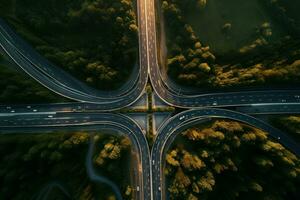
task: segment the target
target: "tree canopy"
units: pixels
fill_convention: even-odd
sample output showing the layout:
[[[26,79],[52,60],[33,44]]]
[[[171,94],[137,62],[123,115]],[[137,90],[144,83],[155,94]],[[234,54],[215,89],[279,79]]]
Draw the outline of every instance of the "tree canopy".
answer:
[[[115,195],[107,185],[92,181],[88,176],[86,166],[86,158],[90,141],[90,134],[94,134],[99,137],[96,142],[95,155],[102,154],[102,152],[111,149],[111,145],[113,145],[114,152],[111,151],[110,157],[105,158],[105,166],[95,165],[93,166],[97,173],[115,182],[120,189],[124,199],[132,199],[131,183],[131,179],[127,177],[130,170],[130,161],[127,156],[131,150],[130,142],[127,137],[120,136],[108,135],[102,132],[72,131],[74,132],[56,131],[49,133],[19,133],[6,135],[1,133],[0,138],[0,183],[2,187],[0,189],[0,199],[29,199],[37,197],[42,190],[53,183],[60,185],[70,195],[72,199],[82,199],[86,200],[99,199],[104,200],[115,199]],[[59,199],[67,199],[56,186],[49,191],[48,198]],[[121,148],[119,152],[116,151],[116,145]]]
[[[292,153],[279,143],[274,141],[268,137],[268,133],[238,122],[226,120],[216,120],[195,128],[191,128],[185,131],[177,138],[172,146],[168,151],[166,155],[165,173],[167,180],[167,190],[171,199],[223,199],[241,199],[245,200],[249,199],[290,199],[298,199],[300,194],[298,190],[300,183],[300,160]]]

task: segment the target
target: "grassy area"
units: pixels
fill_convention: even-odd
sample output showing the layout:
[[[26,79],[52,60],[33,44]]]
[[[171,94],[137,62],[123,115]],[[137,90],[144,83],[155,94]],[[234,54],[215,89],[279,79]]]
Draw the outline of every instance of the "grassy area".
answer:
[[[20,133],[5,135],[0,135],[0,155],[2,159],[0,161],[0,183],[2,186],[0,190],[0,199],[28,199],[35,198],[40,195],[44,195],[43,191],[49,190],[49,197],[56,199],[65,199],[67,194],[73,199],[83,199],[87,200],[96,198],[105,200],[114,199],[114,195],[108,186],[91,181],[87,175],[86,160],[89,142],[89,136],[90,132],[76,132],[56,131],[52,133],[24,133]],[[105,158],[106,166],[110,166],[115,170],[124,172],[129,170],[126,159],[124,159],[124,153],[122,149],[119,157],[113,158]],[[123,184],[128,185],[132,184],[124,177],[117,177],[114,171],[106,170],[104,174],[104,169],[99,166],[95,166],[99,173],[112,180],[121,180],[116,183],[119,187],[123,188]],[[111,138],[117,140],[123,137],[102,135],[105,133],[95,132],[92,134],[99,135],[97,143],[101,146],[95,150],[95,154],[100,154],[103,150],[103,146],[107,145],[108,141],[104,138]],[[124,195],[124,199],[129,199],[123,190],[121,195]],[[124,162],[120,165],[115,166],[116,162],[120,163],[121,159]],[[127,150],[130,151],[130,146],[127,146]]]
[[[34,1],[28,0],[0,0],[0,16],[4,18],[20,35],[30,43],[43,55],[52,62],[61,67],[89,85],[101,89],[114,89],[120,87],[128,78],[134,65],[138,64],[138,34],[137,21],[135,11],[135,1],[130,0],[96,1],[83,0],[73,1],[65,0],[61,1],[51,0]]]
[[[264,11],[260,0],[248,0],[241,4],[239,0],[230,0],[226,1],[218,0],[208,0],[206,6],[200,12],[198,8],[193,10],[186,16],[187,21],[191,24],[196,34],[200,36],[202,42],[209,45],[213,52],[219,55],[240,49],[242,47],[247,45],[256,39],[257,32],[264,23],[269,22],[272,26],[272,36],[268,39],[271,43],[279,40],[287,34],[284,29],[280,24]],[[227,34],[224,32],[226,28],[227,26]]]
[[[300,185],[300,160],[292,153],[286,149],[280,144],[267,137],[268,133],[239,122],[218,119],[201,125],[197,127],[188,129],[176,138],[166,155],[166,161],[164,170],[166,177],[166,188],[169,199],[184,199],[195,200],[199,199],[230,200],[241,199],[245,200],[256,199],[261,200],[270,199],[293,200],[299,199],[300,193],[298,189]]]
[[[21,71],[17,71],[12,64],[5,60],[0,53],[0,104],[14,104],[37,103],[50,103],[63,102],[70,101],[56,94],[45,88],[26,74],[25,72]]]
[[[287,87],[292,83],[299,84],[300,76],[300,39],[299,35],[300,31],[297,25],[300,23],[299,18],[299,14],[291,7],[299,4],[295,1],[285,2],[281,0],[276,1],[262,0],[245,1],[241,4],[238,0],[230,0],[226,1],[218,0],[187,0],[183,1],[175,0],[162,0],[160,4],[165,22],[167,39],[166,43],[168,48],[168,58],[165,62],[169,75],[180,84],[199,87],[199,88],[222,89],[242,89],[250,86],[255,87],[269,86],[280,87]]]

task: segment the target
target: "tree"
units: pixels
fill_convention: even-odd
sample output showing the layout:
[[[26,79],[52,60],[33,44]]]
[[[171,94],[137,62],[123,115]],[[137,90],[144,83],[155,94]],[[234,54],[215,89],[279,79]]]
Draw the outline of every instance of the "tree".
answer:
[[[196,170],[200,170],[202,168],[206,166],[204,162],[197,156],[196,155],[192,155],[186,151],[183,151],[183,154],[182,163],[181,163],[184,168],[190,171]]]

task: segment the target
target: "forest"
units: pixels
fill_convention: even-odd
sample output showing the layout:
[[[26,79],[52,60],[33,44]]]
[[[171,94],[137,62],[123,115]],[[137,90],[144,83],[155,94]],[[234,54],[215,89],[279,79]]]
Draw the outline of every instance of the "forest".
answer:
[[[78,0],[74,1],[66,0],[42,0],[38,1],[28,0],[0,0],[0,17],[4,18],[14,29],[40,53],[53,63],[62,68],[89,85],[96,88],[108,90],[118,88],[126,81],[130,74],[133,67],[138,64],[138,31],[136,15],[135,1],[129,0],[97,0],[93,1],[87,0]]]
[[[164,172],[166,179],[166,189],[170,199],[182,199],[195,200],[199,199],[230,200],[238,199],[247,200],[264,200],[268,199],[277,200],[295,200],[300,198],[299,185],[300,187],[300,160],[292,153],[279,143],[271,139],[266,132],[242,123],[230,120],[217,119],[200,125],[194,128],[190,128],[178,135],[171,147],[167,150]]]
[[[68,100],[55,94],[42,86],[37,82],[30,77],[23,71],[18,71],[6,61],[3,60],[5,59],[0,53],[0,103],[5,104],[15,104],[38,103],[47,103],[64,102]]]
[[[66,199],[78,199],[91,200],[93,199],[114,200],[115,196],[110,187],[90,180],[87,173],[86,164],[86,158],[91,134],[97,137],[95,150],[93,158],[94,167],[98,173],[115,182],[120,188],[121,192],[125,199],[131,199],[132,192],[127,188],[131,188],[131,181],[125,177],[130,169],[126,163],[130,163],[129,159],[126,155],[131,150],[130,141],[124,136],[116,136],[105,134],[98,131],[94,132],[76,131],[71,132],[63,131],[57,131],[49,133],[38,132],[32,133],[28,133],[0,134],[0,182],[1,186],[0,191],[0,199],[36,199],[44,195],[48,195],[48,198],[59,200]],[[119,165],[121,161],[123,165]],[[49,187],[52,187],[51,191]],[[45,194],[48,188],[48,192]]]
[[[280,116],[274,117],[274,116],[270,118],[270,123],[271,121],[272,125],[289,134],[296,140],[300,143],[300,116],[298,115],[287,115],[285,116]]]
[[[269,0],[258,1],[259,5],[267,17],[271,21],[262,21],[256,25],[248,24],[245,20],[239,27],[237,12],[239,5],[231,5],[237,1],[231,0],[226,3],[219,0],[161,0],[162,19],[165,25],[167,52],[167,61],[162,61],[167,68],[168,75],[174,80],[180,84],[201,88],[220,89],[245,88],[251,86],[256,87],[267,86],[282,86],[286,87],[294,83],[300,84],[300,30],[299,30],[300,18],[299,13],[293,7],[299,7],[300,3],[296,1],[285,2],[282,0],[273,1]],[[251,32],[248,37],[238,34],[248,27],[253,28],[244,34]],[[229,7],[219,10],[214,10],[218,4]],[[244,5],[253,4],[257,1],[246,1]],[[223,22],[216,28],[214,24]],[[210,42],[204,41],[205,35]],[[247,20],[251,21],[251,17],[248,16]],[[229,10],[230,6],[236,10]]]

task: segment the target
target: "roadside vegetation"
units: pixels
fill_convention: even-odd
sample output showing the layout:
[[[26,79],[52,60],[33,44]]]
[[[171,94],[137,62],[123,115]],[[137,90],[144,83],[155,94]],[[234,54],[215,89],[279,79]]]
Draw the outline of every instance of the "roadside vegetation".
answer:
[[[57,131],[52,133],[37,133],[33,134],[27,133],[20,133],[4,135],[0,135],[0,182],[1,186],[0,191],[0,199],[33,199],[45,194],[48,187],[48,197],[56,199],[78,199],[90,200],[94,199],[113,200],[115,196],[110,187],[90,180],[87,173],[86,157],[88,152],[88,147],[90,140],[90,133],[86,132],[69,132]],[[120,136],[105,135],[99,132],[94,133],[97,138],[93,159],[96,163],[93,168],[101,175],[113,181],[121,188],[121,192],[125,199],[131,199],[132,192],[130,191],[131,183],[127,177],[131,168],[129,166],[130,161],[127,154],[131,148],[130,143],[126,137]],[[98,162],[100,156],[103,162]],[[115,141],[121,141],[119,144]]]
[[[93,158],[93,163],[99,174],[105,176],[110,175],[110,180],[117,184],[121,187],[120,189],[123,193],[123,200],[129,200],[133,199],[133,195],[136,189],[132,187],[130,183],[136,180],[138,178],[132,176],[134,171],[132,165],[139,163],[133,161],[137,159],[133,159],[137,154],[131,153],[131,142],[128,137],[119,137],[108,135],[103,135],[98,134],[95,138],[96,145]],[[99,198],[101,198],[101,194],[100,192]]]
[[[22,71],[17,71],[11,64],[4,60],[5,59],[0,53],[0,104],[15,104],[38,103],[52,103],[70,101],[56,94],[45,88]]]
[[[166,162],[164,170],[166,177],[166,190],[171,199],[182,199],[195,200],[200,199],[229,200],[239,199],[248,200],[253,199],[264,200],[268,199],[293,200],[299,199],[300,195],[299,189],[300,183],[300,160],[292,153],[286,149],[280,144],[267,137],[268,133],[241,123],[235,121],[223,120],[219,119],[188,129],[178,136],[166,154]]]
[[[284,131],[289,134],[294,138],[300,143],[300,116],[298,115],[291,115],[289,116],[271,117],[270,120],[273,125],[283,131]]]
[[[161,61],[167,68],[168,73],[172,79],[181,84],[203,88],[217,89],[238,88],[242,88],[248,86],[289,86],[289,84],[300,84],[300,29],[299,31],[300,17],[299,13],[296,8],[300,6],[299,2],[295,0],[288,1],[278,0],[246,1],[242,4],[237,0],[230,0],[225,2],[221,0],[161,0],[162,17],[161,20],[164,20],[166,39],[167,48],[167,61]]]
[[[134,65],[138,64],[138,33],[137,21],[135,11],[136,2],[132,0],[97,0],[93,1],[87,0],[79,0],[75,1],[63,0],[42,0],[38,1],[26,0],[0,0],[0,16],[4,18],[13,28],[39,52],[59,67],[61,67],[89,85],[101,89],[114,89],[121,86],[128,78]]]

